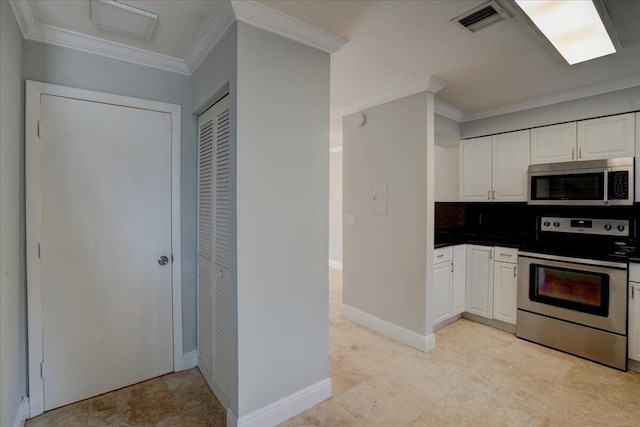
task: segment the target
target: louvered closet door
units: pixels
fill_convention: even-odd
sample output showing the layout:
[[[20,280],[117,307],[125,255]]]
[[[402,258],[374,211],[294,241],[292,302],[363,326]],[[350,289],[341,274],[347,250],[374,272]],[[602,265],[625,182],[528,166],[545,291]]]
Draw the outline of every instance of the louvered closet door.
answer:
[[[199,367],[203,375],[218,399],[224,406],[228,406],[231,374],[230,353],[230,289],[229,274],[231,254],[230,249],[230,201],[229,102],[228,95],[201,115],[198,120],[199,134],[198,207],[198,321]]]

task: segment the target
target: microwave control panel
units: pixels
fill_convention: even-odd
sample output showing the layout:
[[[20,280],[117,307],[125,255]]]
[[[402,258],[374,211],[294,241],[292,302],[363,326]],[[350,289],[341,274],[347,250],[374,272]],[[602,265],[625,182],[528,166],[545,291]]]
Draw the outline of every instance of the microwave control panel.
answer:
[[[609,171],[608,174],[608,200],[625,200],[629,198],[629,171]]]
[[[598,235],[621,236],[625,237],[629,236],[629,220],[610,219],[571,218],[563,217],[540,217],[540,231],[551,232],[573,233]]]

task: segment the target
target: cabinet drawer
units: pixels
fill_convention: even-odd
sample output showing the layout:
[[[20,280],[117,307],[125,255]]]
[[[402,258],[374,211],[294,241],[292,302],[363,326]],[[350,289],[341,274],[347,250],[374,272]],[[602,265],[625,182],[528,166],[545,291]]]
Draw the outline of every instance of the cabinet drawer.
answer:
[[[437,264],[442,262],[451,261],[453,257],[453,247],[451,246],[447,246],[449,247],[446,247],[435,249],[434,254],[434,264]]]
[[[517,263],[518,249],[513,248],[495,247],[495,261],[505,262],[510,263]]]
[[[629,263],[629,281],[634,282],[640,282],[640,264],[636,263]]]

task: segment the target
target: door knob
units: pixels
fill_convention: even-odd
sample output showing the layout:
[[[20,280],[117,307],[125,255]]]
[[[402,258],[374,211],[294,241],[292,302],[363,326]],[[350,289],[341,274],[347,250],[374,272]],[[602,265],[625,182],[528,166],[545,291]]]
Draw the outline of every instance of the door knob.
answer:
[[[167,265],[169,262],[169,258],[166,256],[161,256],[158,260],[158,264],[164,266],[162,265]]]

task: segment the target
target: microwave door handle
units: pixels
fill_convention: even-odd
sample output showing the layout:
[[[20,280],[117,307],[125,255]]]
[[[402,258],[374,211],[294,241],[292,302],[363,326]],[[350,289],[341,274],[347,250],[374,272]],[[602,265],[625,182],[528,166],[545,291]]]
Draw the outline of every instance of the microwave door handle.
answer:
[[[603,181],[604,189],[604,203],[605,205],[608,204],[608,175],[609,171],[605,169],[604,174],[604,183]]]

